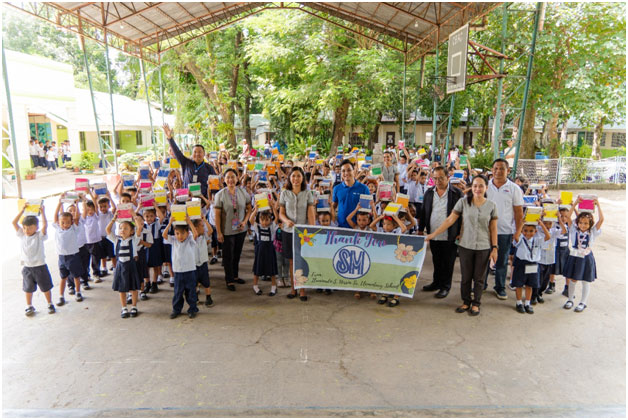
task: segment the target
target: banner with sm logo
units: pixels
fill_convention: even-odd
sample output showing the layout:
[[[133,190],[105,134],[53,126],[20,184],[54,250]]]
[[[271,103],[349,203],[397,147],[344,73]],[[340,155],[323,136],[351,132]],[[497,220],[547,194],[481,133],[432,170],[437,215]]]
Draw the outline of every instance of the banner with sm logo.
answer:
[[[361,231],[351,229],[301,225],[295,225],[293,237],[294,271],[294,283],[296,289],[305,288],[347,290],[392,294],[412,298],[416,287],[425,256],[425,242],[423,236],[407,235]]]

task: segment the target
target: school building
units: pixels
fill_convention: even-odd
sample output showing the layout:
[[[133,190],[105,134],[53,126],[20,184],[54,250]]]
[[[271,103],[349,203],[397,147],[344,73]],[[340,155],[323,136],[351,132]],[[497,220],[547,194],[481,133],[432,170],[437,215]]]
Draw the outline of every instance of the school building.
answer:
[[[54,141],[58,144],[69,139],[74,162],[80,158],[80,153],[84,151],[99,153],[99,144],[91,99],[90,90],[75,88],[72,66],[46,58],[5,50],[15,129],[17,152],[21,170],[31,168],[28,144],[31,137],[46,143]],[[113,102],[116,130],[116,147],[127,152],[141,151],[151,149],[150,120],[146,100],[135,100],[121,95],[113,94]],[[109,94],[105,92],[94,92],[94,96],[99,125],[103,139],[112,147],[112,121]],[[9,127],[6,96],[3,83],[2,88],[2,151],[11,158],[13,153],[9,141]],[[162,114],[159,109],[152,106],[151,111],[156,143],[161,144],[163,133],[161,126],[164,121],[174,126],[174,115]],[[105,146],[105,153],[112,154],[111,149]]]
[[[407,142],[412,142],[414,132],[415,144],[432,144],[432,123],[431,116],[415,115],[413,111],[406,120],[405,137]],[[466,110],[461,116],[459,126],[452,129],[450,144],[462,147],[468,144],[475,144],[481,133],[482,127],[473,121],[468,122]],[[626,126],[624,122],[617,124],[608,124],[603,127],[601,146],[602,152],[617,149],[626,145]],[[381,119],[378,131],[378,144],[388,146],[396,146],[401,137],[401,126],[394,117],[384,115]],[[592,144],[593,138],[593,128],[582,127],[576,120],[570,119],[567,124],[567,141],[573,145]],[[368,133],[364,134],[361,127],[347,127],[347,137],[351,145],[366,144]],[[536,144],[542,147],[547,145],[547,140],[543,138],[543,126],[537,123],[535,127]],[[439,143],[446,140],[446,126],[439,130]],[[492,118],[489,122],[489,137],[492,138],[493,121]],[[506,125],[505,130],[508,134],[512,133],[513,125]],[[559,126],[559,135],[562,127]]]

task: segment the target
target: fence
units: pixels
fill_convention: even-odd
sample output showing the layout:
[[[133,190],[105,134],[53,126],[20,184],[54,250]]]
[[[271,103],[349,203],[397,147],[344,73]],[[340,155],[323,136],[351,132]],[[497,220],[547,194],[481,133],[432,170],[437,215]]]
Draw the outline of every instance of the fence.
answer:
[[[531,183],[545,183],[550,185],[576,183],[605,183],[626,184],[626,156],[615,157],[598,160],[570,157],[566,157],[558,159],[546,159],[542,160],[522,159],[518,161],[517,176],[523,176]]]

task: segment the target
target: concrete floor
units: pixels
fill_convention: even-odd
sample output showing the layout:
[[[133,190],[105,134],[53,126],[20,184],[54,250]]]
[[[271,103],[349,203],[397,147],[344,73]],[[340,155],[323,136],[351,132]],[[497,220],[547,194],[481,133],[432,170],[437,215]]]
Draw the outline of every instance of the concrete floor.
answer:
[[[32,318],[23,317],[24,301],[15,239],[10,226],[16,201],[3,200],[3,359],[3,416],[83,417],[96,416],[137,417],[274,416],[453,416],[533,417],[558,416],[625,417],[626,389],[626,228],[625,191],[598,191],[606,217],[603,233],[594,247],[599,278],[592,287],[588,310],[580,314],[562,309],[565,298],[559,294],[548,295],[545,304],[537,305],[534,316],[515,313],[513,291],[507,301],[498,301],[492,293],[484,295],[481,316],[474,318],[453,312],[459,302],[459,266],[457,261],[452,293],[441,301],[421,291],[395,308],[382,307],[369,299],[355,300],[349,292],[326,296],[313,293],[308,303],[286,300],[287,288],[274,297],[255,296],[251,289],[252,246],[246,244],[241,273],[248,282],[234,293],[226,291],[219,265],[211,266],[215,307],[202,309],[198,318],[169,320],[171,289],[167,286],[139,306],[141,313],[137,319],[120,319],[118,297],[111,289],[111,276],[86,293],[82,304],[71,300],[54,315],[47,315],[43,295],[35,294],[34,304],[39,312]],[[47,259],[55,284],[59,284],[53,238],[47,242]],[[429,254],[421,276],[421,286],[430,281],[432,268]],[[48,212],[54,209],[53,201],[47,200]],[[565,280],[559,278],[557,286],[561,290]]]

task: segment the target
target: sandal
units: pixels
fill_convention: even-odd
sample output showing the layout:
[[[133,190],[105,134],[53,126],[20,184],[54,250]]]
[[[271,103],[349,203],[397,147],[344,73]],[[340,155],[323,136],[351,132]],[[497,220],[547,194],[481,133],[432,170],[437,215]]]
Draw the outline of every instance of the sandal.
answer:
[[[470,307],[466,305],[462,305],[458,307],[455,310],[456,313],[463,313],[469,310],[470,308]]]
[[[386,296],[381,296],[377,302],[379,304],[385,304],[387,301],[388,300]]]
[[[573,307],[574,303],[570,300],[569,300],[564,304],[563,308],[566,309],[571,309]]]
[[[399,305],[399,300],[397,298],[393,298],[388,302],[388,306],[390,307],[394,307]]]
[[[476,316],[480,314],[480,310],[479,307],[473,306],[472,306],[469,311],[471,316]],[[473,309],[474,307],[478,309]]]

